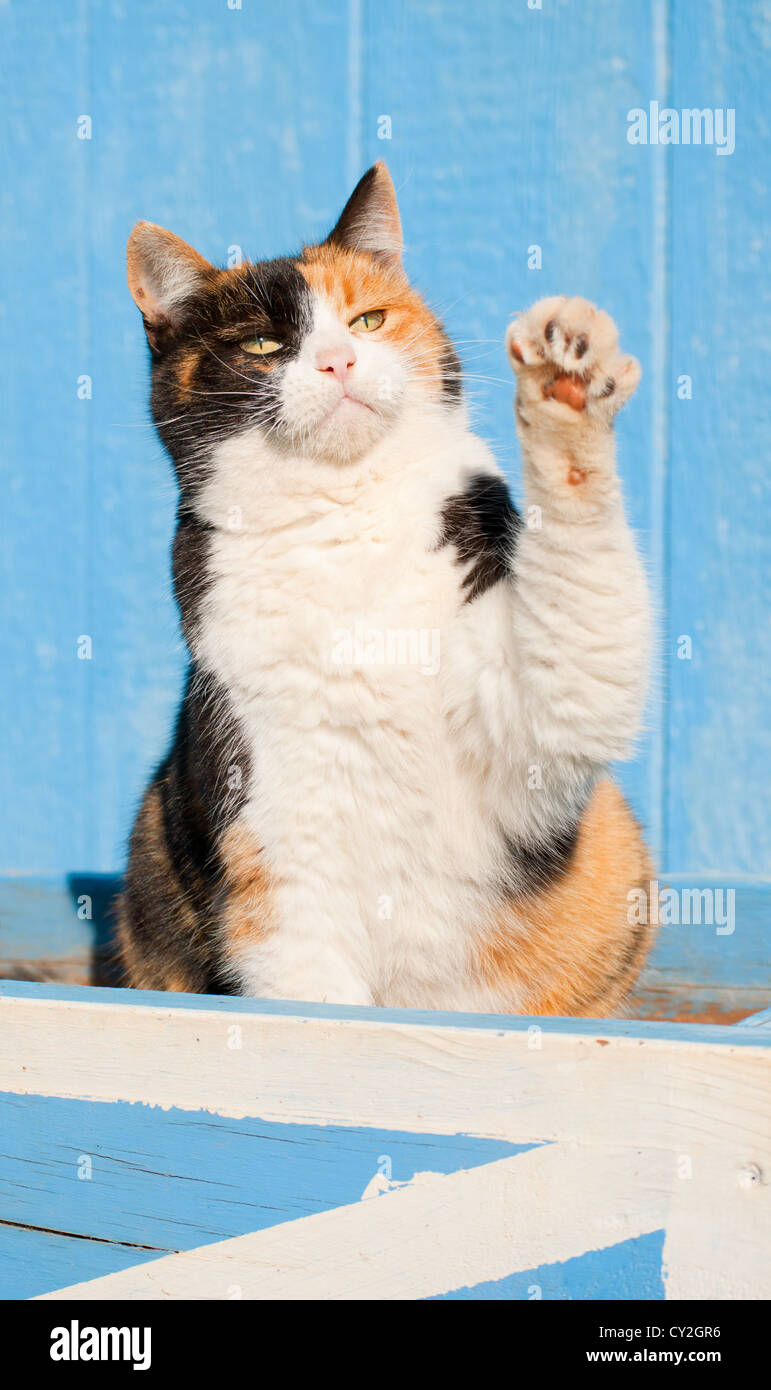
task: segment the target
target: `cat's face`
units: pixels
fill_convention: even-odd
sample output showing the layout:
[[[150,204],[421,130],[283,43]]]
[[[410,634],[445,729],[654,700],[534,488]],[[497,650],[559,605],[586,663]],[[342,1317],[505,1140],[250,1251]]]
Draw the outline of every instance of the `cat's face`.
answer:
[[[452,405],[459,393],[459,363],[438,321],[406,279],[400,260],[401,231],[393,186],[384,165],[378,163],[362,179],[327,241],[304,249],[299,256],[217,270],[171,232],[139,222],[128,244],[128,270],[131,293],[142,311],[153,358],[152,412],[183,483],[193,486],[219,444],[234,436],[252,436],[261,454],[298,456],[344,464],[362,456],[392,428],[409,402],[422,398]]]

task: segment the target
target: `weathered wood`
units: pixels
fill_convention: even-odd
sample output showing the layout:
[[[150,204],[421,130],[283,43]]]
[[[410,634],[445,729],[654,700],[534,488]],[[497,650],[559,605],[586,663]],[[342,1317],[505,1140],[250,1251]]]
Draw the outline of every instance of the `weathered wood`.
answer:
[[[210,1245],[65,1289],[50,1297],[84,1299],[233,1297],[278,1300],[293,1299],[394,1300],[431,1298],[441,1292],[505,1278],[515,1271],[537,1269],[660,1229],[665,1221],[670,1180],[666,1156],[659,1151],[648,1153],[557,1144],[524,1156],[446,1177],[423,1172],[411,1185],[378,1198],[218,1244]]]
[[[741,1020],[742,1026],[747,1027],[752,1027],[771,1028],[771,1008],[768,1008],[749,1016]]]
[[[0,1058],[1,1091],[138,1102],[297,1123],[383,1126],[420,1132],[468,1132],[518,1143],[574,1139],[616,1141],[621,1123],[627,1144],[671,1144],[708,1121],[715,1139],[737,1135],[750,1142],[766,1140],[771,1119],[758,1094],[771,1054],[762,1031],[668,1024],[558,1020],[273,1004],[261,1001],[25,985],[18,982],[0,988],[0,1019],[15,1048]],[[699,1120],[692,1118],[690,1091],[699,1084]]]
[[[476,417],[516,484],[518,469],[503,332],[509,316],[545,293],[582,293],[608,306],[644,368],[642,389],[619,423],[621,472],[666,622],[643,757],[622,772],[664,870],[768,874],[768,821],[763,812],[769,744],[762,675],[768,669],[766,470],[767,307],[763,292],[769,192],[757,172],[769,162],[763,0],[733,6],[728,24],[722,0],[518,4],[412,3],[227,7],[204,0],[166,0],[163,5],[93,7],[86,24],[55,0],[34,6],[0,6],[3,51],[8,53],[4,257],[18,268],[5,293],[5,447],[10,466],[3,518],[9,582],[4,589],[5,658],[3,784],[13,790],[0,807],[3,866],[50,872],[119,868],[132,813],[151,765],[162,755],[181,678],[182,655],[168,577],[173,498],[170,476],[147,421],[145,341],[121,270],[128,231],[139,216],[169,225],[219,263],[236,254],[275,255],[326,232],[367,161],[387,157],[402,201],[408,268],[461,343]],[[653,98],[677,106],[737,106],[735,152],[718,158],[714,146],[630,145],[626,113]],[[46,410],[34,409],[28,362],[46,384]],[[92,638],[91,659],[78,659],[79,636]],[[678,399],[677,382],[692,377],[692,399]],[[257,137],[243,114],[267,113]],[[679,636],[692,639],[691,659],[678,659]],[[81,113],[91,118],[90,139],[77,138]],[[49,231],[51,205],[59,208],[54,246]]]
[[[382,1297],[410,1296],[431,1297],[555,1261],[563,1261],[665,1231],[663,1274],[669,1297],[762,1297],[771,1292],[766,1251],[771,1229],[771,1116],[768,1103],[771,1037],[763,1028],[525,1019],[283,1004],[10,983],[0,991],[0,1036],[13,1042],[0,1053],[0,1089],[16,1112],[7,1177],[25,1164],[43,1191],[20,1196],[13,1181],[3,1198],[14,1222],[64,1228],[63,1211],[76,1211],[84,1235],[152,1243],[156,1255],[171,1248],[176,1209],[188,1234],[160,1264],[137,1270],[123,1252],[108,1279],[83,1295],[228,1296],[224,1275],[248,1297],[313,1296],[321,1276],[321,1245],[328,1238],[337,1253],[327,1297],[348,1297],[356,1285],[372,1297],[382,1275]],[[66,1199],[81,1144],[102,1183],[73,1204]],[[335,1179],[326,1216],[303,1214],[302,1199],[325,1202],[322,1161],[354,1174],[353,1188]],[[490,1224],[489,1264],[473,1255],[473,1231]],[[110,1190],[124,1161],[128,1185],[108,1216]],[[381,1172],[380,1160],[403,1146],[405,1171]],[[287,1156],[299,1141],[317,1176],[303,1181],[303,1162]],[[404,1242],[394,1242],[391,1221],[405,1219]],[[529,1152],[489,1149],[490,1142],[529,1147]],[[454,1257],[446,1255],[453,1229],[458,1243]],[[241,1210],[228,1209],[228,1183]],[[170,1188],[164,1202],[162,1176],[166,1164]],[[490,1220],[485,1192],[500,1220]]]

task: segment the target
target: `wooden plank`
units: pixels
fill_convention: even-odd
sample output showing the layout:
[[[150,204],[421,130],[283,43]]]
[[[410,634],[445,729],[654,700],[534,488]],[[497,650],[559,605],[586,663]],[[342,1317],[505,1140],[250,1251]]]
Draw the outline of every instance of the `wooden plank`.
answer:
[[[663,919],[653,953],[628,1006],[635,1016],[700,1020],[706,1022],[734,1023],[766,1003],[771,989],[771,959],[769,949],[771,922],[771,891],[766,883],[702,876],[662,875],[660,880],[661,912],[668,912],[671,920]]]
[[[768,717],[767,673],[771,664],[771,629],[768,624],[770,559],[767,385],[771,355],[767,326],[771,299],[766,268],[771,250],[770,187],[764,174],[771,162],[771,130],[766,115],[771,53],[762,36],[767,20],[761,0],[728,8],[719,0],[698,6],[671,5],[672,81],[667,99],[672,108],[734,108],[735,151],[721,157],[713,144],[667,146],[671,178],[671,582],[666,662],[671,696],[669,752],[667,866],[694,873],[767,874],[771,855],[771,822],[767,811],[771,734]],[[691,377],[692,398],[677,398],[678,379]],[[691,638],[690,658],[678,659],[679,637]]]
[[[663,1230],[651,1233],[580,1255],[527,1270],[520,1270],[496,1280],[485,1279],[473,1285],[465,1285],[436,1296],[442,1300],[485,1301],[542,1300],[546,1301],[576,1299],[597,1301],[662,1300],[667,1296],[662,1274]]]
[[[4,684],[3,722],[15,735],[3,742],[3,785],[15,789],[0,809],[1,870],[21,867],[42,872],[110,871],[123,862],[132,813],[150,770],[163,752],[179,692],[183,657],[170,583],[170,545],[175,501],[170,470],[148,422],[145,336],[125,284],[125,245],[132,223],[141,216],[167,225],[224,264],[235,246],[258,258],[286,252],[330,229],[345,193],[348,49],[347,9],[300,0],[288,7],[211,5],[208,0],[169,0],[161,6],[72,6],[42,0],[34,7],[0,6],[9,108],[2,169],[6,198],[3,251],[16,272],[5,289],[4,440],[11,465],[2,524],[7,569],[4,656],[13,679]],[[77,660],[76,643],[81,633],[92,638],[91,660]],[[91,139],[76,138],[79,115],[91,116]],[[29,365],[45,384],[45,408],[40,408]],[[91,377],[91,397],[77,397],[79,376]]]
[[[742,1150],[741,1142],[734,1146],[713,1139],[707,1131],[699,1139],[695,1134],[689,1150],[679,1156],[680,1174],[672,1187],[663,1257],[667,1283],[667,1297],[674,1300],[768,1299],[771,1295],[771,1263],[768,1259],[771,1220],[768,1158],[761,1161]],[[768,1085],[761,1103],[768,1109]]]
[[[412,1181],[418,1171],[444,1174],[484,1165],[525,1151],[522,1145],[461,1135],[420,1134],[377,1128],[306,1125],[220,1117],[209,1112],[146,1105],[0,1093],[0,1297],[14,1297],[19,1230],[56,1232],[84,1243],[74,1249],[73,1260],[80,1260],[81,1278],[92,1277],[91,1246],[95,1241],[154,1250],[157,1255],[186,1250],[356,1202],[370,1192],[387,1191]],[[12,1233],[10,1266],[7,1237]]]
[[[651,975],[644,974],[627,1004],[628,1015],[638,1019],[663,1020],[729,1026],[742,1023],[749,1010],[756,1009],[768,996],[768,989],[746,989],[724,988],[720,986],[692,984],[688,982],[662,985],[651,983]]]
[[[426,1133],[468,1133],[520,1143],[565,1140],[617,1142],[620,1128],[628,1145],[671,1147],[708,1126],[716,1142],[768,1146],[771,1119],[761,1097],[771,1063],[771,1040],[762,1030],[667,1024],[549,1020],[265,1003],[254,1000],[134,993],[95,990],[18,984],[2,985],[0,1009],[4,1035],[14,1037],[14,1049],[0,1056],[0,1089],[11,1093],[57,1095],[107,1101],[120,1100],[283,1122],[372,1126]]]
[[[15,131],[37,127],[34,165],[28,168],[23,139],[8,169],[32,266],[53,264],[28,237],[46,225],[53,180],[72,225],[57,227],[67,281],[32,310],[19,280],[17,335],[61,383],[61,410],[29,413],[22,359],[8,352],[6,383],[15,411],[19,479],[7,532],[24,585],[10,659],[13,669],[30,674],[13,717],[25,763],[9,768],[18,797],[8,826],[15,864],[26,868],[112,870],[122,861],[131,816],[150,764],[162,753],[179,684],[180,649],[167,572],[173,501],[170,475],[147,423],[143,339],[122,275],[126,232],[139,215],[169,224],[218,261],[235,245],[256,256],[276,254],[326,231],[367,161],[387,155],[401,187],[410,268],[463,342],[483,430],[499,445],[503,463],[516,473],[511,378],[501,344],[510,313],[550,289],[574,288],[602,299],[619,318],[629,344],[647,360],[653,339],[646,320],[651,274],[651,173],[623,138],[624,112],[655,72],[650,0],[630,12],[601,0],[590,9],[487,5],[470,20],[462,0],[431,6],[321,7],[303,0],[284,11],[171,0],[160,10],[100,6],[82,24],[52,0],[41,0],[35,18],[10,15]],[[636,521],[649,534],[655,509],[648,391],[647,383],[623,430],[622,463]],[[93,660],[75,664],[68,636],[80,624],[93,639]],[[580,88],[564,84],[555,106],[553,72],[560,62],[580,67]],[[639,805],[653,807],[648,771],[625,771]],[[57,663],[55,681],[37,671],[30,633]],[[62,436],[76,453],[50,487],[47,459],[62,459]],[[608,140],[596,111],[617,111],[620,139]],[[75,398],[74,368],[92,377],[92,399]],[[76,141],[73,124],[82,110],[92,116],[91,140]],[[52,558],[54,584],[46,582],[31,550]],[[544,270],[528,270],[528,246],[543,247]],[[42,86],[32,81],[42,56],[52,80]],[[262,112],[258,137],[242,113]],[[50,756],[50,729],[56,723],[57,758]],[[392,121],[391,139],[382,141],[384,113]],[[57,806],[55,836],[44,807]],[[70,525],[60,527],[65,488]],[[17,551],[31,529],[38,543]]]
[[[447,1177],[427,1172],[406,1187],[379,1198],[170,1257],[60,1290],[49,1297],[83,1300],[233,1297],[266,1300],[408,1300],[434,1297],[451,1290],[562,1260],[660,1229],[666,1208],[668,1184],[665,1155],[559,1145]]]
[[[63,1287],[75,1277],[95,1279],[122,1269],[135,1266],[145,1260],[158,1259],[157,1252],[105,1240],[86,1240],[57,1232],[33,1230],[0,1225],[0,1285],[5,1299],[32,1299]]]
[[[767,1008],[757,1013],[745,1018],[741,1022],[743,1027],[752,1027],[771,1028],[771,1008]]]
[[[21,270],[6,298],[5,404],[12,477],[4,523],[10,570],[7,723],[16,733],[4,752],[7,783],[16,789],[3,814],[9,864],[41,869],[113,868],[121,861],[132,811],[148,767],[162,749],[177,688],[180,657],[167,580],[172,503],[171,480],[146,425],[142,336],[122,281],[123,245],[132,218],[146,213],[172,223],[217,258],[234,245],[265,255],[325,230],[362,164],[387,155],[400,186],[408,238],[408,265],[446,315],[466,352],[481,425],[515,478],[517,467],[501,328],[510,311],[549,289],[578,288],[608,304],[646,368],[640,397],[621,421],[621,461],[632,509],[662,593],[671,563],[672,615],[666,642],[666,680],[673,694],[672,729],[660,753],[661,689],[646,759],[622,773],[657,842],[663,778],[668,781],[664,865],[685,871],[764,872],[769,858],[763,799],[768,748],[762,695],[765,631],[763,504],[764,291],[758,292],[769,225],[767,188],[755,175],[770,140],[762,118],[767,59],[755,36],[762,24],[761,0],[751,0],[724,31],[721,4],[712,0],[695,32],[687,9],[652,0],[630,9],[601,0],[590,8],[483,5],[472,22],[461,0],[434,7],[393,4],[321,11],[306,0],[282,14],[171,0],[160,13],[99,6],[84,23],[51,0],[41,0],[33,15],[5,6],[3,19],[11,119],[3,166],[10,202],[4,230],[7,258]],[[707,147],[629,145],[625,113],[653,92],[676,105],[737,105],[737,149],[728,159]],[[46,375],[48,411],[30,410],[24,363],[32,357]],[[256,138],[233,113],[257,108],[269,114]],[[92,661],[77,661],[73,644],[86,628],[95,642]],[[683,371],[695,380],[694,399],[678,400],[674,385]],[[678,661],[674,643],[681,633],[695,639],[691,661]],[[52,196],[61,209],[54,248],[46,227]],[[25,291],[43,264],[48,292],[36,299]],[[722,352],[739,320],[748,328],[734,352]],[[90,141],[76,138],[82,112],[94,121]],[[543,248],[543,269],[528,268],[530,245]],[[76,394],[82,373],[92,378],[92,398]],[[140,572],[153,608],[136,597]]]
[[[95,453],[94,524],[90,534],[95,576],[92,598],[99,663],[94,672],[92,740],[99,778],[90,858],[75,867],[111,869],[122,863],[132,815],[151,767],[164,752],[181,686],[182,649],[170,589],[170,543],[175,502],[169,468],[148,424],[146,349],[140,319],[124,285],[125,244],[133,221],[143,217],[171,228],[218,264],[226,264],[235,247],[257,259],[289,252],[304,239],[326,234],[336,218],[345,147],[329,131],[344,127],[347,115],[347,24],[345,8],[301,0],[285,7],[244,5],[239,11],[204,0],[166,0],[162,6],[100,6],[91,25],[93,102],[98,129],[89,204],[93,353],[100,377],[92,408]]]
[[[114,928],[113,906],[121,885],[117,876],[72,873],[66,876],[15,875],[0,879],[0,977],[66,981],[72,983],[112,983],[117,981],[113,934]]]
[[[15,1231],[49,1222],[70,1240],[73,1220],[85,1238],[71,1277],[58,1291],[80,1297],[314,1297],[326,1277],[324,1297],[443,1297],[484,1282],[494,1295],[499,1281],[528,1270],[537,1284],[555,1261],[576,1260],[574,1296],[581,1296],[584,1258],[632,1242],[625,1269],[633,1271],[635,1243],[665,1230],[663,1274],[668,1297],[765,1297],[771,1290],[765,1253],[771,1228],[771,1118],[767,1104],[771,1033],[759,1028],[509,1018],[299,1005],[7,983],[0,994],[0,1035],[14,1044],[0,1051],[0,1082],[11,1117],[6,1199]],[[94,1273],[88,1247],[99,1230],[106,1241],[150,1245],[159,1259]],[[75,1202],[67,1196],[85,1150],[97,1179]],[[384,1174],[380,1161],[401,1144],[406,1167]],[[159,1254],[179,1227],[188,1231],[173,1253]],[[19,1188],[17,1172],[38,1173],[30,1194]],[[220,1240],[229,1223],[252,1228]],[[489,1148],[489,1140],[528,1151]]]
[[[78,117],[86,110],[84,86],[86,43],[78,8],[47,4],[35,7],[0,6],[0,49],[3,55],[5,115],[0,167],[3,196],[0,253],[7,268],[2,295],[2,343],[4,499],[2,522],[3,577],[0,619],[4,636],[4,669],[0,714],[6,734],[0,748],[0,771],[6,792],[0,807],[1,872],[22,866],[41,871],[89,862],[88,809],[94,786],[88,726],[89,663],[78,659],[78,637],[89,632],[88,401],[79,397],[78,377],[93,371],[88,334],[89,303],[85,273],[89,222],[83,196],[92,146],[78,137]]]

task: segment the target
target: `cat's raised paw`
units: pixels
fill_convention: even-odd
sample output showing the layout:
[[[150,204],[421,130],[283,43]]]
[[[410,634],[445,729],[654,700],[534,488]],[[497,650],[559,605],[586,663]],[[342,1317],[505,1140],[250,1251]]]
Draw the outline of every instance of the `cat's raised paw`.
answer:
[[[611,317],[585,299],[560,296],[541,300],[510,324],[506,337],[506,349],[519,382],[518,411],[523,422],[522,405],[548,402],[551,408],[568,407],[562,414],[569,418],[568,411],[585,414],[609,422],[634,391],[640,379],[641,369],[637,359],[619,352],[617,328]]]

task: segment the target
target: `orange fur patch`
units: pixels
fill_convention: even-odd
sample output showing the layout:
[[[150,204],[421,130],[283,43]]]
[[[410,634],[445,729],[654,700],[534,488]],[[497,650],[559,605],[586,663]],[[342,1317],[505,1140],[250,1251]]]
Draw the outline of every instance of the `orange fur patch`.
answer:
[[[224,883],[226,891],[226,902],[222,919],[222,929],[227,942],[254,943],[271,929],[271,890],[270,877],[262,858],[262,849],[245,826],[237,822],[226,832],[220,847],[220,853],[224,867]]]
[[[196,992],[197,982],[175,958],[173,950],[154,951],[148,958],[138,946],[127,920],[123,901],[119,898],[117,906],[117,942],[119,955],[126,981],[132,988],[165,990],[176,992]],[[152,787],[146,796],[140,811],[135,832],[141,836],[141,850],[149,880],[162,885],[175,882],[167,852],[162,800],[158,787]],[[178,927],[195,940],[197,925],[194,910],[182,895],[177,895],[175,902]]]
[[[188,348],[182,353],[177,364],[177,389],[180,399],[184,400],[190,393],[195,372],[200,360],[200,353],[195,349]]]
[[[313,291],[328,297],[345,326],[362,313],[372,310],[385,310],[385,322],[372,334],[377,340],[391,342],[407,356],[435,395],[441,393],[443,360],[448,343],[440,325],[417,291],[411,287],[400,265],[368,254],[330,245],[320,245],[305,249],[297,266]]]
[[[630,924],[628,892],[653,878],[653,868],[638,825],[616,784],[605,779],[597,785],[583,818],[574,855],[566,872],[542,894],[510,901],[501,910],[477,952],[476,965],[483,978],[498,991],[509,992],[518,1000],[518,1011],[530,1015],[563,1015],[606,1016],[624,1000],[643,963],[653,935],[650,925]]]

